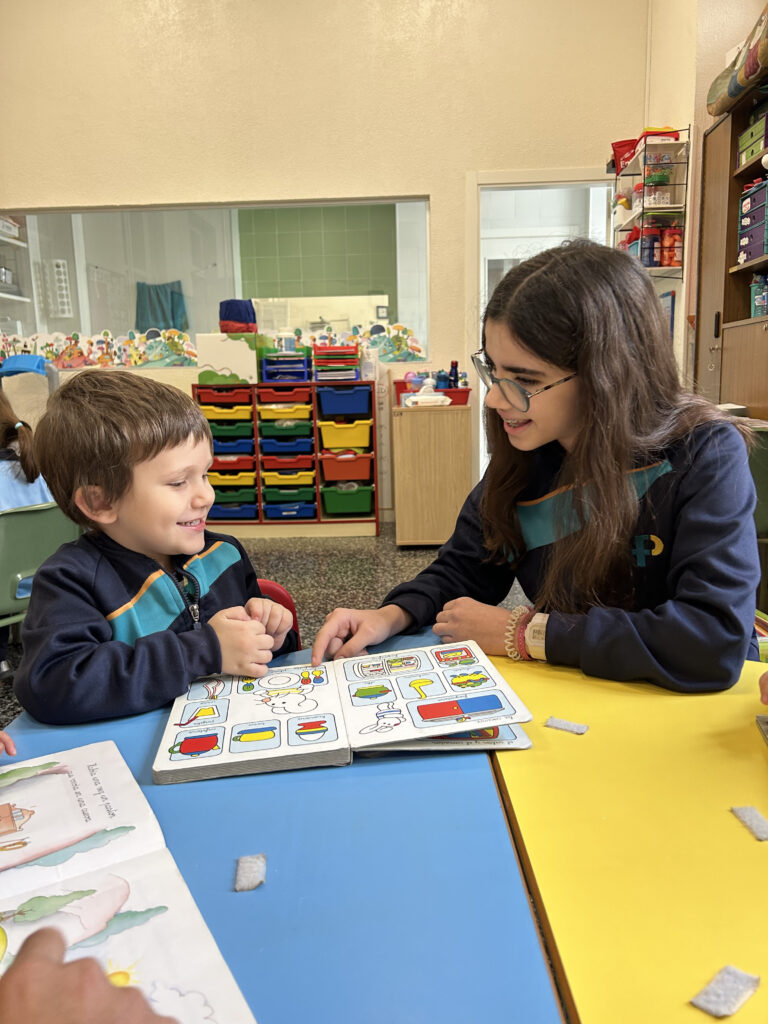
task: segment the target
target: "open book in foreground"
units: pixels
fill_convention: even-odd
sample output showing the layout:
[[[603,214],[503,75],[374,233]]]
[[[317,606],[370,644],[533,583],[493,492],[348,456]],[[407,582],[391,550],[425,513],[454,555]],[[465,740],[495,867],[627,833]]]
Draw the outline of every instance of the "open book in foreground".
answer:
[[[174,703],[153,766],[154,781],[164,783],[313,766],[349,764],[354,754],[406,750],[457,749],[459,744],[477,747],[528,747],[531,743],[517,724],[533,717],[474,641],[341,659],[314,667],[307,665],[278,667],[259,678],[218,676],[196,679]]]
[[[97,958],[113,984],[140,986],[156,1013],[170,1016],[185,1024],[216,1020],[233,1024],[256,1024],[164,842],[162,832],[149,805],[114,743],[106,741],[0,767],[0,974],[10,966],[24,939],[40,927],[53,926],[65,934],[68,960],[86,956]]]

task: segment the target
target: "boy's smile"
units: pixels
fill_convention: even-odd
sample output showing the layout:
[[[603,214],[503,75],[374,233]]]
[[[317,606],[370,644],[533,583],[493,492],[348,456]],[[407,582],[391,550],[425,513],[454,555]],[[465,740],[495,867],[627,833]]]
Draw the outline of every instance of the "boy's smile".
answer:
[[[214,492],[206,476],[212,460],[210,446],[207,440],[196,441],[191,438],[181,445],[163,450],[155,457],[134,465],[131,488],[111,506],[111,522],[101,522],[103,532],[128,549],[144,554],[160,563],[167,571],[171,571],[171,556],[179,554],[193,555],[203,549],[206,516],[214,500]]]

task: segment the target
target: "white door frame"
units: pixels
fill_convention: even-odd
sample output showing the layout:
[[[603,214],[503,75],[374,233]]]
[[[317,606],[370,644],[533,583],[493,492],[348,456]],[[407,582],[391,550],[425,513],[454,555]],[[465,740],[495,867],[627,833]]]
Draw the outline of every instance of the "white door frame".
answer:
[[[583,184],[591,185],[604,181],[607,186],[612,180],[603,167],[584,167],[580,168],[561,168],[485,171],[470,171],[466,173],[465,188],[465,324],[464,333],[466,349],[464,364],[469,367],[471,385],[474,390],[475,413],[473,417],[472,480],[478,480],[480,460],[479,455],[483,405],[481,392],[469,359],[470,354],[477,348],[478,328],[482,313],[480,309],[480,194],[484,187],[528,187]]]

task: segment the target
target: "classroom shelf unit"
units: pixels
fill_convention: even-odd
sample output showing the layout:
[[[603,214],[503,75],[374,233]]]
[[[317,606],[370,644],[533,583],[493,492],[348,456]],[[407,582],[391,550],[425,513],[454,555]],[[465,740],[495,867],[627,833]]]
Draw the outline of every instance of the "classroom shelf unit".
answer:
[[[375,383],[371,381],[335,381],[331,383],[306,382],[218,385],[193,385],[192,392],[210,424],[214,441],[214,460],[208,477],[215,491],[215,502],[209,513],[209,525],[269,526],[299,524],[370,524],[379,532],[377,489]]]

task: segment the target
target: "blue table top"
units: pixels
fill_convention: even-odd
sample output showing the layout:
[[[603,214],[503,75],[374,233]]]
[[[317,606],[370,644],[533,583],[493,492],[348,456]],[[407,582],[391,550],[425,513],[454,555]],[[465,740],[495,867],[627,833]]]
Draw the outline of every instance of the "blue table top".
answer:
[[[22,759],[113,738],[143,790],[163,830],[169,848],[259,1024],[435,1024],[463,1024],[478,1020],[519,1020],[532,1024],[562,1020],[487,756],[473,753],[363,758],[346,767],[295,770],[160,786],[152,783],[151,767],[168,714],[168,708],[134,717],[71,727],[42,726],[24,713],[10,727]],[[252,892],[232,890],[238,856],[266,853],[267,883]],[[387,650],[440,642],[430,633],[388,641]],[[307,662],[308,650],[285,658],[285,664]]]

